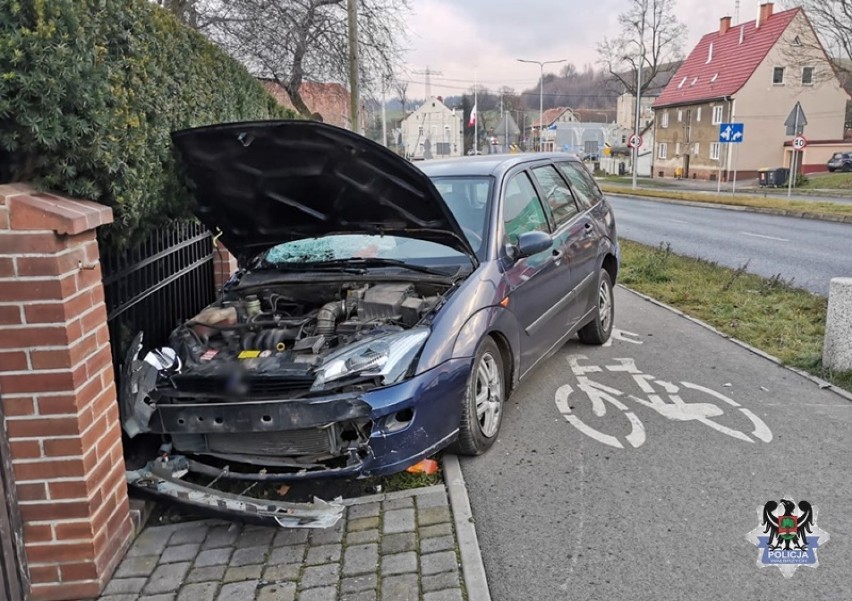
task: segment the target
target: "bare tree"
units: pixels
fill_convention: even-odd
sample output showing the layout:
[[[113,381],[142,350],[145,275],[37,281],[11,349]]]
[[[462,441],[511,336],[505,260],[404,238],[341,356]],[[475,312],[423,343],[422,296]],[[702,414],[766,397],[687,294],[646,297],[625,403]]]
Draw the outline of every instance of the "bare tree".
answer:
[[[848,92],[852,93],[852,0],[791,0],[784,3],[786,8],[802,7],[807,18],[794,21],[792,34],[793,42],[785,47],[785,58],[789,64],[800,67],[812,67],[811,74],[813,84],[839,77],[841,83]],[[831,68],[818,68],[826,62],[830,63]]]
[[[348,80],[348,61],[346,0],[209,0],[200,11],[199,21],[204,24],[202,31],[240,60],[253,72],[278,83],[287,93],[297,111],[307,118],[311,113],[300,93],[302,83],[307,80],[344,82]],[[404,34],[403,16],[408,7],[407,0],[359,0],[358,16],[360,72],[362,85],[368,92],[387,79],[396,67],[401,49],[399,41]]]
[[[155,0],[155,3],[173,13],[185,24],[194,28],[198,28],[198,0]]]
[[[406,111],[408,82],[399,80],[395,82],[395,88],[397,92],[402,108],[402,119],[404,120],[407,115]]]
[[[683,41],[686,35],[686,28],[675,15],[676,0],[629,0],[629,8],[618,16],[620,30],[615,38],[606,38],[598,44],[599,62],[614,80],[628,93],[635,96],[637,85],[636,77],[640,62],[642,70],[641,87],[642,94],[653,84],[656,77],[674,69],[677,62],[683,58]]]

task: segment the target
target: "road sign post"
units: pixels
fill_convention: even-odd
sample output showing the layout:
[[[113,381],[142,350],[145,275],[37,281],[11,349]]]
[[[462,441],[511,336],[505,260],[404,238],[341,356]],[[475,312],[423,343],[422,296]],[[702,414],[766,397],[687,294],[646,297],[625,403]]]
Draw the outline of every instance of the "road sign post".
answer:
[[[791,172],[788,179],[788,197],[790,199],[794,178],[797,178],[798,170],[800,166],[799,153],[803,151],[807,145],[807,141],[805,137],[801,135],[797,135],[792,141],[791,145],[792,149],[791,168]]]
[[[804,128],[808,123],[800,102],[797,102],[785,122],[787,136],[795,136],[792,146],[791,169],[788,179],[788,199],[792,196],[793,181],[797,174],[797,158],[798,152],[806,146],[807,142],[803,136]],[[796,146],[798,142],[801,146]]]
[[[719,131],[719,144],[741,144],[744,140],[744,123],[721,123]],[[732,194],[735,194],[736,184],[737,162],[737,154],[735,151],[734,156],[734,178],[732,184]],[[721,193],[721,152],[720,159],[719,174],[717,184],[717,193]]]

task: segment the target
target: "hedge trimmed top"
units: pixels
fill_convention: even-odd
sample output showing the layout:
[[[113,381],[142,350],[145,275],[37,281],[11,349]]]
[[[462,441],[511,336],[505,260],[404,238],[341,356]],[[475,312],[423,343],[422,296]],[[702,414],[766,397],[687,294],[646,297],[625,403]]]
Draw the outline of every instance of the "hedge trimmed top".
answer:
[[[113,206],[116,220],[108,234],[114,243],[123,244],[139,239],[163,221],[186,215],[191,203],[176,164],[169,135],[174,130],[216,123],[293,117],[293,113],[280,106],[248,71],[201,35],[180,24],[173,15],[145,0],[9,0],[0,3],[0,179],[33,182],[38,186]]]

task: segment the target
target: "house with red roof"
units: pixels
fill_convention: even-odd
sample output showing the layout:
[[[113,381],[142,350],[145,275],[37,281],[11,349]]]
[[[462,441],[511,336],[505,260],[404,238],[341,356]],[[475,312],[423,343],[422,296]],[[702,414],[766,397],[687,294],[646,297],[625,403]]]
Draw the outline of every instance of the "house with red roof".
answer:
[[[655,102],[654,176],[692,178],[729,181],[737,170],[740,178],[755,177],[760,168],[786,166],[792,163],[791,136],[786,135],[785,122],[796,104],[800,102],[807,119],[804,135],[818,147],[824,143],[843,142],[846,105],[849,97],[832,67],[804,11],[800,8],[775,13],[773,2],[760,5],[758,19],[732,26],[732,17],[722,17],[719,29],[703,36]],[[743,142],[738,144],[720,144],[720,126],[724,123],[744,123]],[[814,152],[804,161],[806,167],[816,168],[822,155]],[[805,53],[804,48],[817,48],[818,52]]]

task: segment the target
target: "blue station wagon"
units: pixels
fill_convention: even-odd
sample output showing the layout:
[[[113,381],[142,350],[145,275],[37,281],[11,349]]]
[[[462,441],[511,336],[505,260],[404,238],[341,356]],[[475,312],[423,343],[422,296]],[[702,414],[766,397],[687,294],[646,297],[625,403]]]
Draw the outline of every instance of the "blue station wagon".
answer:
[[[561,154],[492,155],[411,164],[389,150],[358,135],[322,123],[287,121],[219,125],[175,133],[174,140],[196,203],[196,214],[238,258],[240,268],[225,286],[220,299],[174,330],[169,346],[141,354],[145,338],[138,336],[125,365],[120,411],[127,437],[155,436],[162,444],[157,458],[129,475],[130,484],[152,495],[278,521],[286,514],[303,526],[327,525],[321,511],[250,503],[242,497],[214,498],[180,479],[189,472],[227,479],[278,481],[383,475],[400,471],[446,447],[467,455],[483,454],[498,437],[504,405],[513,388],[574,335],[590,345],[608,341],[614,318],[613,287],[619,271],[619,251],[613,210],[580,160]]]

